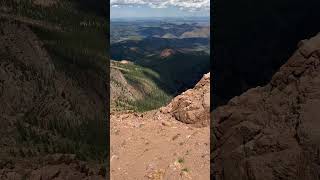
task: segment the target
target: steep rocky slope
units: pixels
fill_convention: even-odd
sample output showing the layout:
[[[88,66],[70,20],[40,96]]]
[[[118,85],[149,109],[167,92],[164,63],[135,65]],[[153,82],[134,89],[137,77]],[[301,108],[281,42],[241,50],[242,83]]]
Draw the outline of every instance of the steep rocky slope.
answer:
[[[110,98],[110,102],[112,106],[116,106],[115,103],[121,101],[121,100],[126,101],[134,101],[139,99],[142,97],[142,93],[137,89],[130,84],[128,82],[121,70],[125,70],[124,69],[115,65],[112,64],[115,64],[111,62],[110,73],[110,93],[111,97]]]
[[[272,78],[272,80],[266,86],[250,89],[239,97],[235,97],[229,101],[227,105],[219,107],[213,112],[212,131],[212,144],[211,151],[212,167],[211,174],[218,180],[272,180],[279,179],[296,180],[300,179],[309,180],[314,180],[319,179],[319,160],[320,136],[319,132],[320,124],[320,116],[319,112],[320,100],[320,33],[318,35],[308,40],[301,41],[298,46],[300,47]]]
[[[156,109],[162,106],[165,102],[169,101],[169,96],[159,86],[155,80],[159,78],[159,74],[146,67],[140,66],[129,61],[124,60],[120,61],[115,61],[111,60],[110,67],[110,92],[111,96],[110,101],[111,111],[133,110],[134,111],[146,111],[152,109]]]
[[[75,173],[77,179],[86,178],[100,174],[100,179],[106,174],[98,171],[103,165],[95,161],[92,165],[87,162],[82,162],[78,159],[94,159],[102,157],[106,147],[106,111],[104,99],[107,97],[105,89],[105,77],[89,68],[81,74],[71,77],[64,71],[57,67],[54,60],[44,47],[43,43],[27,24],[19,21],[1,17],[0,22],[0,118],[1,125],[0,130],[0,179],[47,179],[56,177],[65,179]],[[58,153],[66,154],[73,153],[71,160],[67,162],[63,160],[54,162],[45,158]],[[85,169],[93,168],[92,173]],[[85,170],[81,170],[83,166]]]
[[[129,113],[119,112],[111,114],[111,126],[110,130],[111,136],[111,143],[110,158],[111,167],[110,171],[111,175],[111,179],[152,179],[156,180],[165,179],[195,179],[204,180],[209,179],[210,166],[209,157],[209,143],[210,139],[209,116],[209,100],[208,95],[210,87],[210,74],[206,74],[194,88],[187,91],[176,97],[166,106],[159,109],[143,113]]]

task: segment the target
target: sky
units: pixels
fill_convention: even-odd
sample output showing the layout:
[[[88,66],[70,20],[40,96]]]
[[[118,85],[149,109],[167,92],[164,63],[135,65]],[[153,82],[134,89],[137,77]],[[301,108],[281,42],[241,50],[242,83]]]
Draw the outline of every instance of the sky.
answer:
[[[210,12],[209,13],[210,7],[210,0],[111,0],[110,3],[111,18],[125,18],[132,17],[130,18],[149,17],[186,17],[205,16],[209,16]]]

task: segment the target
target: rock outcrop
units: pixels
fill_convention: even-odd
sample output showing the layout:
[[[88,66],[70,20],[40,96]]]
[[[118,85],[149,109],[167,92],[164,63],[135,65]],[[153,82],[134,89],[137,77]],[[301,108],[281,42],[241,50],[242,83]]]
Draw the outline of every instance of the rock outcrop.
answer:
[[[111,141],[110,156],[110,169],[111,179],[179,179],[183,180],[196,179],[202,180],[209,179],[210,173],[210,159],[209,155],[210,149],[209,144],[210,138],[209,115],[210,117],[209,107],[210,97],[209,99],[210,77],[209,73],[202,78],[194,88],[189,90],[174,98],[168,106],[155,110],[143,113],[121,112],[115,112],[111,113],[110,137]]]
[[[271,82],[265,86],[251,89],[240,96],[230,100],[227,105],[219,107],[213,112],[213,119],[211,125],[212,130],[211,149],[212,166],[211,174],[218,180],[271,180],[280,179],[297,180],[301,179],[308,180],[314,180],[319,179],[320,174],[319,170],[320,128],[320,42],[320,33],[318,35],[308,40],[300,41],[299,48],[287,62],[280,69],[272,78]]]
[[[166,58],[171,56],[175,54],[176,52],[172,49],[163,49],[165,50],[161,51],[160,56],[162,58]]]
[[[177,120],[187,124],[191,124],[195,126],[202,127],[209,125],[210,117],[210,73],[204,75],[202,79],[197,83],[195,87],[184,92],[180,95],[176,97],[165,107],[161,108],[161,112],[170,114]]]

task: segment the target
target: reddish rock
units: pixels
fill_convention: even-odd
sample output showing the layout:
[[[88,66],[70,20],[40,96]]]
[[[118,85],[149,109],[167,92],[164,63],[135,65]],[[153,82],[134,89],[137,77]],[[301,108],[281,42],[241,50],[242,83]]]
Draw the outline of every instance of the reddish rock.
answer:
[[[175,54],[175,51],[172,49],[165,49],[160,53],[160,57],[162,58],[166,58],[171,56]]]
[[[170,113],[175,119],[184,123],[191,124],[198,127],[203,127],[209,125],[210,115],[210,73],[204,75],[202,79],[198,82],[194,88],[186,91],[172,100],[168,106],[162,108],[160,111],[164,113]]]

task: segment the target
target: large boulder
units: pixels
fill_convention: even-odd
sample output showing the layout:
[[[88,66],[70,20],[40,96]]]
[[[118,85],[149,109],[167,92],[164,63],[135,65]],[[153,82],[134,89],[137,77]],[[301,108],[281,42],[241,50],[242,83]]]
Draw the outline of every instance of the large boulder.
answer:
[[[195,87],[184,92],[176,97],[171,101],[169,105],[160,110],[165,113],[169,113],[177,120],[187,124],[191,124],[198,127],[203,127],[209,125],[210,115],[210,73],[204,75],[202,79],[197,83]]]

